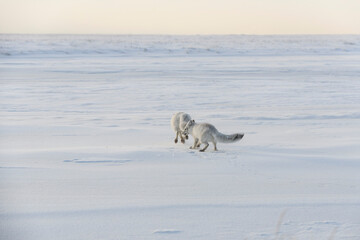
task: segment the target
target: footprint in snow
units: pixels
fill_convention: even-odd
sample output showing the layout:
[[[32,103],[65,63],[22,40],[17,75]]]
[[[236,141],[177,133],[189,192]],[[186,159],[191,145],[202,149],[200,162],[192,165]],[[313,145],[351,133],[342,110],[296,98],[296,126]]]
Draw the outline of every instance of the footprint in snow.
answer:
[[[127,159],[116,160],[112,160],[94,159],[73,159],[71,160],[64,160],[64,162],[69,163],[86,164],[122,164],[132,161]]]
[[[177,234],[182,232],[180,230],[172,229],[160,229],[153,231],[153,234]]]

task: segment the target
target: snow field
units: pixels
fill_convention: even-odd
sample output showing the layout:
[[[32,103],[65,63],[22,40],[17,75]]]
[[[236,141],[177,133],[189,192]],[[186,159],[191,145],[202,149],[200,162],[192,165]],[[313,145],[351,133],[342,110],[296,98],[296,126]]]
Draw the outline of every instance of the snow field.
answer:
[[[360,239],[360,158],[360,109],[360,97],[358,36],[315,37],[303,36],[294,43],[294,36],[271,37],[259,36],[254,38],[237,36],[177,38],[163,47],[165,36],[137,36],[127,40],[115,36],[78,37],[5,36],[0,39],[10,40],[2,49],[9,53],[0,57],[1,84],[0,93],[1,112],[0,129],[0,239],[95,239],[274,239]],[[198,122],[210,122],[224,133],[245,132],[242,141],[232,144],[218,144],[218,152],[212,151],[212,145],[205,154],[189,149],[192,139],[183,144],[172,142],[175,136],[170,127],[171,115],[179,111],[187,112]],[[215,44],[214,53],[205,50]],[[135,46],[149,51],[140,53]],[[249,52],[242,53],[246,46]],[[86,41],[89,45],[78,44]]]

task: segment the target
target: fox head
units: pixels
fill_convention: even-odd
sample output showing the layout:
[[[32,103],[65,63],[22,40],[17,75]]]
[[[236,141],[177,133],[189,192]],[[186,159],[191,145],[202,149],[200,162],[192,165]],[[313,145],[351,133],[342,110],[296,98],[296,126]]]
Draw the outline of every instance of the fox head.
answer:
[[[185,126],[183,132],[184,135],[187,136],[189,135],[189,130],[194,124],[195,126],[195,120],[192,120],[188,121],[188,122]]]

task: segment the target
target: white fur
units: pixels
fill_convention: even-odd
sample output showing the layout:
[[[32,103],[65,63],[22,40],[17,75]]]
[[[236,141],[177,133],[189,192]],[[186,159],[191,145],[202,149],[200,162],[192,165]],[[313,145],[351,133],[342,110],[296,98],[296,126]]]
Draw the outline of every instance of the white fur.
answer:
[[[177,143],[178,141],[178,136],[180,136],[181,142],[184,143],[185,143],[185,139],[188,139],[188,134],[183,134],[184,129],[186,125],[191,119],[190,115],[186,113],[182,112],[178,112],[172,116],[171,122],[171,126],[174,131],[176,134],[176,136],[174,142]]]
[[[205,146],[202,150],[201,148],[200,151],[205,151],[209,145],[209,142],[212,142],[214,146],[214,150],[217,151],[217,147],[216,146],[217,142],[229,143],[237,141],[239,141],[244,135],[243,133],[239,133],[228,135],[219,132],[213,125],[207,123],[203,123],[197,124],[194,120],[190,120],[186,125],[184,129],[184,134],[190,134],[193,136],[194,140],[194,145],[189,148],[194,149],[201,146],[201,144],[205,144]]]

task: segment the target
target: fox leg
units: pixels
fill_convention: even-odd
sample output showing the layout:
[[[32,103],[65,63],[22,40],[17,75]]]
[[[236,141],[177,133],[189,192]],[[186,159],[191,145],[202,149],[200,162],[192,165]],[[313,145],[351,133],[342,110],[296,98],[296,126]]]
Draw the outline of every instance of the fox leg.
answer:
[[[179,136],[180,135],[181,142],[184,144],[185,142],[185,140],[181,132],[180,132]]]
[[[178,142],[178,138],[179,132],[177,130],[176,135],[174,142],[177,143]]]
[[[198,142],[200,146],[199,139],[195,138],[197,139],[194,139],[194,142],[193,146],[190,147],[190,149],[196,149],[198,146]]]
[[[216,144],[216,142],[213,142],[214,147],[214,151],[218,151]]]
[[[206,146],[202,149],[200,149],[200,152],[204,152],[208,147],[209,145],[210,144],[206,142],[205,145]]]

